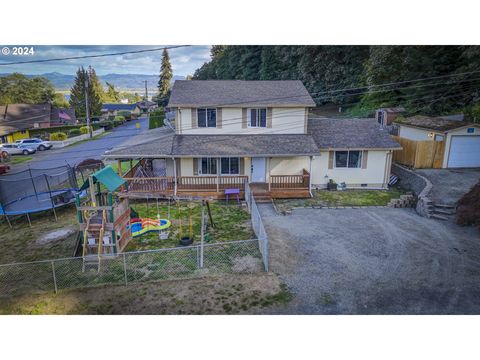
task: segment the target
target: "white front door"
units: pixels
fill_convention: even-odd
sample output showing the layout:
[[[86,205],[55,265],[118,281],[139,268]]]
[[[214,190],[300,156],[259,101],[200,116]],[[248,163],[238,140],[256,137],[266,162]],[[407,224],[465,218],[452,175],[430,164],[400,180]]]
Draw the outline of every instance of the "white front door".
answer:
[[[262,157],[254,157],[256,158],[252,158],[251,165],[251,182],[266,182],[266,158]]]

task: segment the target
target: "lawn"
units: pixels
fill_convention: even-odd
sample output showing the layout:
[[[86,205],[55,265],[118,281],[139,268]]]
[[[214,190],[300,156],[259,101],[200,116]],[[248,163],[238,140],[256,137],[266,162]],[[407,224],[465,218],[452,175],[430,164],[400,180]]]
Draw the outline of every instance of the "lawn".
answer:
[[[275,200],[275,204],[279,212],[284,213],[296,207],[310,207],[315,206],[324,207],[347,206],[385,206],[393,199],[399,198],[401,195],[406,194],[404,190],[398,187],[394,187],[388,190],[347,190],[341,191],[313,190],[313,198],[303,199],[295,199]]]
[[[284,306],[292,300],[293,295],[286,286],[282,284],[276,275],[264,273],[252,274],[218,275],[195,279],[175,280],[137,284],[109,286],[63,291],[58,294],[51,293],[31,295],[26,295],[9,299],[3,299],[0,303],[0,314],[179,314],[244,314],[261,313],[271,308]]]
[[[41,243],[39,241],[41,236],[60,229],[78,229],[74,206],[70,205],[56,210],[59,221],[55,221],[53,212],[49,211],[30,215],[32,226],[30,227],[25,216],[10,219],[13,226],[12,230],[3,217],[0,226],[0,264],[15,262],[24,262],[57,258],[69,257],[73,255],[74,248],[76,243],[77,235],[73,234],[63,239]]]
[[[29,161],[33,159],[33,157],[29,156],[24,156],[18,157],[18,156],[16,157],[12,157],[12,158],[9,164],[11,165],[15,165],[23,163]]]
[[[179,236],[190,236],[190,230],[189,221],[191,212],[192,222],[192,233],[194,240],[194,245],[199,243],[200,239],[201,219],[201,202],[189,202],[183,201],[179,203],[179,206],[172,202],[169,211],[169,206],[167,202],[159,202],[157,211],[157,204],[155,200],[147,202],[131,202],[131,206],[140,218],[151,218],[156,219],[158,214],[160,218],[169,219],[172,223],[170,230],[170,235],[168,240],[160,240],[157,232],[149,233],[141,237],[132,239],[125,249],[127,251],[147,250],[161,248],[178,247]],[[245,240],[255,238],[251,224],[249,215],[245,208],[235,205],[225,206],[223,202],[217,201],[210,201],[210,207],[214,224],[214,227],[209,226],[207,240],[211,243],[238,240]],[[207,209],[205,206],[205,216],[208,217]],[[180,222],[183,225],[180,233]]]

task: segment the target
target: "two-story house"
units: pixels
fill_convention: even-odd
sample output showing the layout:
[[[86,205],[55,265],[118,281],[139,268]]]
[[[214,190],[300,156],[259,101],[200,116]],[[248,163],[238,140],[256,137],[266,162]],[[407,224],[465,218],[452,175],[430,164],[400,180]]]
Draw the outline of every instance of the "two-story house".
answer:
[[[391,151],[399,147],[374,119],[337,120],[309,118],[309,110],[315,103],[301,81],[237,81],[217,80],[195,81],[175,81],[168,106],[176,112],[174,129],[164,128],[156,130],[156,135],[150,134],[145,140],[108,153],[106,157],[122,161],[135,159],[142,161],[125,176],[130,183],[129,191],[146,192],[163,192],[170,194],[204,195],[222,197],[226,188],[239,188],[243,191],[245,183],[249,183],[254,193],[269,197],[310,197],[312,187],[325,187],[330,178],[338,183],[344,182],[350,187],[386,188],[390,172]]]

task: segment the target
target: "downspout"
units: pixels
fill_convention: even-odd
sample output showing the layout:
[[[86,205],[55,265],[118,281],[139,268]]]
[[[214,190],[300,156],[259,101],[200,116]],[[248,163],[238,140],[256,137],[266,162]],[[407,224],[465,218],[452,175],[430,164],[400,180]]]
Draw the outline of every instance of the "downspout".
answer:
[[[313,197],[312,190],[312,160],[313,156],[310,156],[309,169],[309,191],[310,197]]]

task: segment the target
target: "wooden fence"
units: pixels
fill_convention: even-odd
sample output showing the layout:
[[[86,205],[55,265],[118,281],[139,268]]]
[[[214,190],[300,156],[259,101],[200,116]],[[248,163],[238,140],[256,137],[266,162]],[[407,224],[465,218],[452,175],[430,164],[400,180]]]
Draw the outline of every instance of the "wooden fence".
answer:
[[[392,137],[402,146],[402,150],[393,151],[393,161],[405,165],[415,168],[442,168],[445,146],[445,141],[417,141],[397,136]]]

